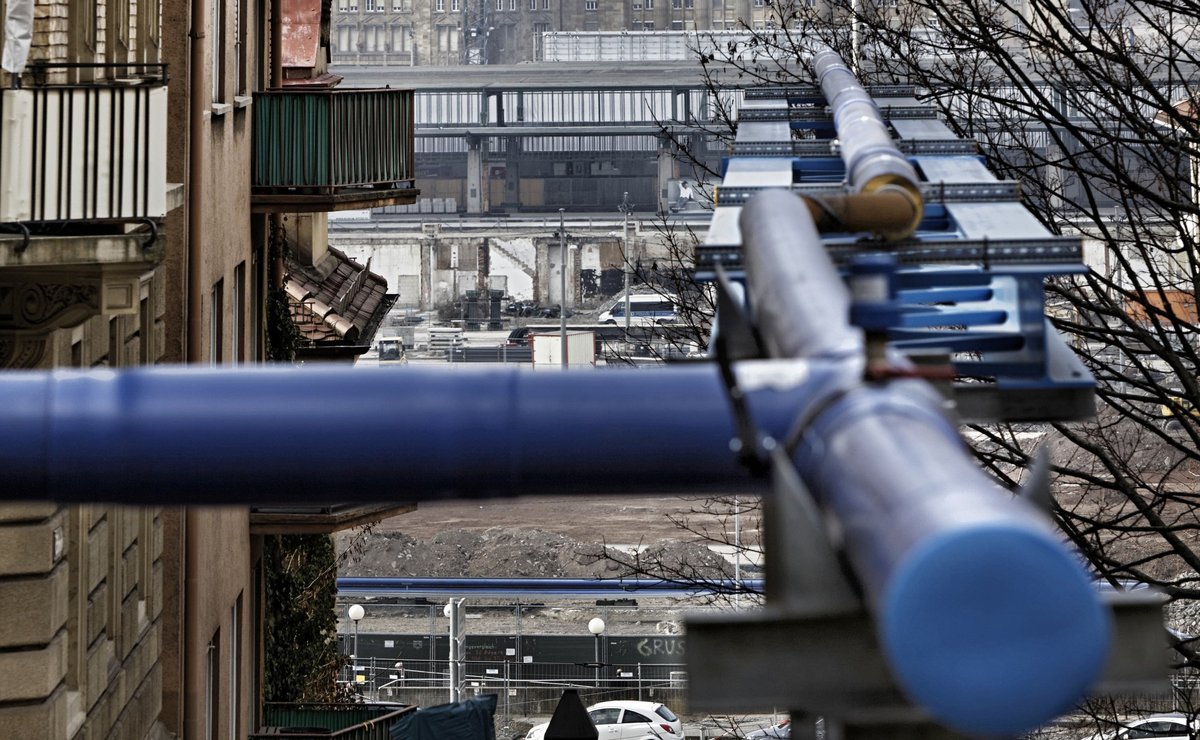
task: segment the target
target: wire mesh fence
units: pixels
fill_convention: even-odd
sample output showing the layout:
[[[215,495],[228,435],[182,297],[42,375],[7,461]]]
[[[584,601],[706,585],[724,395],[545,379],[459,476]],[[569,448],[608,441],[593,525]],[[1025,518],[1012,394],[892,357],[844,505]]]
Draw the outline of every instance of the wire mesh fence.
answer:
[[[551,714],[564,689],[576,689],[586,704],[615,699],[623,699],[661,702],[680,712],[686,701],[686,673],[683,664],[642,664],[553,663],[468,660],[461,687],[462,695],[495,694],[499,697],[497,711],[504,719]],[[345,669],[343,678],[369,701],[386,701],[427,706],[448,702],[451,695],[449,660],[402,660],[365,658],[352,661]]]

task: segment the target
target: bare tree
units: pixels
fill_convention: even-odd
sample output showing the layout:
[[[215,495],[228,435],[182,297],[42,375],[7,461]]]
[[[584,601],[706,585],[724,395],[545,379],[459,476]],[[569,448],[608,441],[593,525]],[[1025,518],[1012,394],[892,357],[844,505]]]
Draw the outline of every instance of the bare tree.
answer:
[[[1039,426],[981,425],[968,430],[981,463],[1001,481],[1015,488],[1025,473],[1035,447],[1044,446],[1051,452],[1055,519],[1100,578],[1122,587],[1132,582],[1150,584],[1167,594],[1180,677],[1194,675],[1200,663],[1193,636],[1200,633],[1195,607],[1200,593],[1197,499],[1200,488],[1200,381],[1197,370],[1197,283],[1200,279],[1198,186],[1200,182],[1199,8],[1194,0],[1178,3],[1126,0],[1065,0],[1045,3],[1004,0],[833,0],[815,5],[785,0],[773,4],[767,28],[748,31],[743,41],[697,49],[715,100],[728,100],[730,88],[759,84],[812,84],[805,62],[806,39],[819,38],[841,52],[867,84],[910,83],[920,98],[934,104],[957,135],[977,141],[991,171],[1020,183],[1029,209],[1053,233],[1083,237],[1090,270],[1081,276],[1051,280],[1047,286],[1051,317],[1097,378],[1098,414],[1093,422]],[[1117,706],[1093,706],[1111,721]],[[726,141],[736,132],[736,117],[726,113],[729,130]]]

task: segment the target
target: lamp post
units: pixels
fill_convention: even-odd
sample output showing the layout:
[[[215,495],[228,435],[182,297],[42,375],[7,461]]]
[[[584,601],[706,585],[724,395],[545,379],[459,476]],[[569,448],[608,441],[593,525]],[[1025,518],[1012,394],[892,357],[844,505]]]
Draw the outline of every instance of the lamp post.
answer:
[[[603,619],[596,617],[590,620],[588,624],[588,629],[593,635],[595,639],[595,668],[594,679],[595,687],[599,689],[600,683],[600,639],[605,629],[605,623]]]
[[[624,192],[622,202],[619,207],[624,217],[622,237],[623,276],[624,300],[624,315],[625,341],[629,343],[629,335],[631,324],[630,276],[629,269],[629,215],[632,205],[628,201],[628,192]]]
[[[559,208],[560,219],[559,234],[560,258],[560,359],[562,371],[568,368],[568,351],[567,344],[565,299],[566,295],[567,250],[566,245],[564,219],[564,208]]]
[[[354,624],[354,635],[352,659],[353,680],[357,682],[358,658],[358,625],[360,620],[364,617],[365,613],[364,607],[358,604],[353,604],[348,609],[347,614]]]

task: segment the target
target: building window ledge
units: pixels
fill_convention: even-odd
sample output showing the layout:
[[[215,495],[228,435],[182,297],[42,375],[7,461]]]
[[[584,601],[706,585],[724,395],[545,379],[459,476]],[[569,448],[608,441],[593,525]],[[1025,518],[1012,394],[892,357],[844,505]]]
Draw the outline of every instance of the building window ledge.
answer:
[[[226,103],[213,103],[211,107],[211,113],[213,117],[222,116],[233,110],[233,105]]]

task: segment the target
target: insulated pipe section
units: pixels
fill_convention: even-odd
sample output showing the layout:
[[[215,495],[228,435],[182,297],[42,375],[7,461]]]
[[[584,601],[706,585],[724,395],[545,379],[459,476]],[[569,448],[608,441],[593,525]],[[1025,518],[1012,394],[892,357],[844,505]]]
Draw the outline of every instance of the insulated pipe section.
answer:
[[[1015,737],[1070,710],[1100,675],[1107,658],[1112,630],[1110,617],[1076,558],[1066,551],[1051,524],[1034,507],[999,490],[972,461],[953,428],[938,411],[940,396],[924,382],[904,381],[882,386],[864,386],[848,393],[815,419],[796,454],[797,468],[813,494],[841,525],[845,550],[876,621],[877,635],[894,675],[904,692],[947,726],[974,737]]]
[[[843,281],[828,256],[820,236],[801,199],[785,189],[763,190],[752,197],[743,208],[739,220],[750,301],[756,322],[771,357],[779,358],[849,357],[862,354],[861,332],[849,324],[849,296]]]
[[[729,449],[734,431],[725,390],[715,366],[636,372],[529,373],[514,369],[470,371],[267,368],[239,370],[177,369],[0,374],[0,478],[0,499],[157,504],[309,505],[345,501],[411,501],[556,493],[659,493],[759,489]],[[761,361],[741,364],[738,373],[752,413],[770,434],[782,435],[795,410],[830,371]]]
[[[904,194],[911,206],[906,216],[878,231],[885,239],[894,240],[908,237],[915,231],[922,217],[923,205],[918,176],[906,158],[896,147],[875,103],[839,55],[826,46],[817,45],[812,56],[811,63],[814,74],[831,109],[849,184],[858,193],[896,191]]]
[[[1111,620],[1076,559],[1064,549],[1050,523],[1033,507],[1004,493],[973,463],[951,422],[941,413],[942,397],[923,381],[824,388],[808,409],[816,410],[802,432],[795,459],[798,474],[821,505],[836,519],[844,548],[875,619],[880,642],[901,689],[945,725],[972,736],[1015,736],[1068,710],[1098,676],[1108,653]],[[760,192],[743,208],[741,225],[749,294],[766,344],[774,357],[815,357],[854,349],[859,335],[848,325],[849,298],[810,221],[788,191]]]
[[[897,223],[908,223],[912,217],[913,203],[906,193],[896,189],[886,189],[872,193],[815,195],[801,196],[818,231],[822,233],[837,232],[856,232],[891,233]]]

